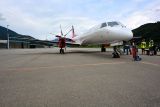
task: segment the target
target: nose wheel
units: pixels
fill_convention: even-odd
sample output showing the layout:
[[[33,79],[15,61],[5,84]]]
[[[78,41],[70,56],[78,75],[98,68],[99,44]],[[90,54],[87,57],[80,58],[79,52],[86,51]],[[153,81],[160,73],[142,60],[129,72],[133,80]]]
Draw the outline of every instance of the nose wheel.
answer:
[[[112,58],[120,58],[120,55],[118,53],[114,52],[112,54]]]
[[[113,51],[112,56],[112,58],[120,58],[120,55],[118,51],[117,52],[117,47],[115,45],[113,48],[114,53]]]

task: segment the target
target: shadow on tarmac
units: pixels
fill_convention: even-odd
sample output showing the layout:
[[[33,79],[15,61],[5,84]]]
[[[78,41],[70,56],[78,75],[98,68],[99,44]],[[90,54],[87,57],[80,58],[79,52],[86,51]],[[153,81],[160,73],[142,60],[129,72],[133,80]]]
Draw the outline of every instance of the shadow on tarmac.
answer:
[[[73,50],[71,51],[67,51],[63,54],[61,54],[58,52],[44,52],[30,53],[20,54],[23,55],[64,55],[62,56],[68,55],[66,56],[71,55],[78,55],[78,54],[82,56],[94,57],[103,58],[103,59],[106,58],[113,59],[112,56],[112,52],[110,51],[103,52],[97,51],[93,51],[79,50]]]

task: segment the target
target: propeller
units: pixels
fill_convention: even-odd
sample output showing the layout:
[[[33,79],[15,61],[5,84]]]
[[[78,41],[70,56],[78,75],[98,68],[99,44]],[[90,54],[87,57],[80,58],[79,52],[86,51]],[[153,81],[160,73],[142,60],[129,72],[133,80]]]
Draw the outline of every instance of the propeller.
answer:
[[[62,34],[58,35],[51,33],[49,34],[56,35],[54,36],[59,38],[58,45],[60,49],[60,54],[63,47],[64,48],[65,48],[66,51],[66,37],[72,30],[72,39],[74,36],[74,27],[72,25],[72,28],[65,34],[63,33],[61,25],[60,26],[60,33]]]
[[[75,36],[74,30],[74,26],[72,24],[72,29],[70,29],[64,36],[62,29],[61,25],[60,24],[60,29],[61,35],[56,35],[58,34],[49,33],[57,37],[66,37],[72,30],[72,38],[76,37]]]

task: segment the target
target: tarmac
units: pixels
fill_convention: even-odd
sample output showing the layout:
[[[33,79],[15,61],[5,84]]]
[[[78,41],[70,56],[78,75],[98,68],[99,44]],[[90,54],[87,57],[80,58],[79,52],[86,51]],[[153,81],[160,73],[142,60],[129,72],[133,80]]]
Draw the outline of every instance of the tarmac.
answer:
[[[66,53],[64,54],[59,54],[59,48],[51,48],[49,49],[20,49],[0,50],[0,107],[160,107],[160,53],[156,56],[139,55],[142,57],[142,61],[133,61],[131,55],[122,55],[121,58],[112,58],[110,48],[107,52],[101,53],[99,48],[67,48]]]

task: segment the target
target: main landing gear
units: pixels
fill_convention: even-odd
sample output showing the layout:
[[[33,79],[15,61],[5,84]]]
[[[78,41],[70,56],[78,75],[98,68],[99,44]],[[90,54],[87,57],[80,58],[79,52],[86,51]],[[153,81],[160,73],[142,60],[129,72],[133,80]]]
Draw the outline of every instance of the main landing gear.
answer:
[[[114,45],[113,50],[114,52],[112,54],[112,58],[120,58],[119,52],[117,51],[117,47],[115,46]]]
[[[61,48],[60,50],[60,54],[64,54],[64,49]]]

